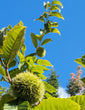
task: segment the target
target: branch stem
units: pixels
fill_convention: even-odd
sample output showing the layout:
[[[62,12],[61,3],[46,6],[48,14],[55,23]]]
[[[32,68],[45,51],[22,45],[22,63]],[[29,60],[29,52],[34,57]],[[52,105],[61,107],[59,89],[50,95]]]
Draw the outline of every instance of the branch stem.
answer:
[[[2,65],[5,69],[6,73],[6,77],[10,84],[11,82],[12,84],[12,81],[10,77],[9,70],[8,72],[8,67],[4,64],[3,60],[0,58],[1,63]]]

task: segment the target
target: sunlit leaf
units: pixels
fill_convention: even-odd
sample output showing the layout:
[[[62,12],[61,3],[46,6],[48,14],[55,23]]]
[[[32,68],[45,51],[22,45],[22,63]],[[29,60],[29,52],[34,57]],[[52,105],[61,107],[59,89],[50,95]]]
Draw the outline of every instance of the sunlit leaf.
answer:
[[[73,101],[69,99],[64,99],[56,98],[50,97],[52,98],[45,99],[38,105],[33,108],[32,110],[80,110],[80,106],[76,103]]]
[[[43,80],[46,80],[48,78],[46,76],[40,73],[36,72],[33,73],[35,74]]]
[[[85,108],[85,95],[81,95],[79,96],[78,95],[70,97],[70,99],[80,105],[81,109],[79,110],[84,110]]]
[[[82,63],[82,58],[77,58],[79,59],[75,59],[74,61],[79,64],[81,64],[85,69],[85,65],[83,61]]]
[[[57,90],[51,85],[44,81],[42,82],[44,82],[46,91],[51,92],[49,93],[57,92]]]
[[[10,30],[5,38],[4,42],[3,43],[3,52],[6,63],[8,65],[13,61],[16,56],[18,51],[24,42],[24,38],[25,30],[26,27],[21,25],[15,25],[17,26],[13,26],[15,27]]]
[[[51,6],[50,10],[59,10],[59,12],[62,10],[60,10],[58,5],[54,5],[52,6]]]
[[[63,16],[58,12],[51,12],[49,16],[54,16],[60,18],[64,20]]]
[[[21,48],[22,54],[25,55],[26,47],[24,43]]]
[[[23,54],[19,51],[18,52],[18,56],[21,63],[23,63],[25,60],[25,58]]]
[[[43,45],[44,45],[52,41],[51,39],[46,39],[40,44]]]
[[[63,6],[61,2],[57,0],[54,0],[52,3],[52,5],[56,4],[61,6],[63,9]]]
[[[51,64],[48,60],[38,59],[37,62],[37,64],[47,66],[53,66]]]
[[[43,66],[37,65],[33,65],[31,72],[32,71],[33,72],[44,73],[44,70],[49,70],[49,69]]]
[[[56,33],[58,33],[60,36],[60,31],[59,30],[55,28],[51,28],[51,32]]]

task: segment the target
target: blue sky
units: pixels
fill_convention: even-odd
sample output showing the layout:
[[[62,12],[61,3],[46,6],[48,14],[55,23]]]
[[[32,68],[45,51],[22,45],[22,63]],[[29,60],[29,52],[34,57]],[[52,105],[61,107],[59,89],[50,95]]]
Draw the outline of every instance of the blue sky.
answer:
[[[77,69],[78,64],[74,62],[74,59],[78,58],[85,54],[85,14],[85,0],[79,1],[81,0],[60,0],[62,3],[64,7],[61,12],[65,19],[65,20],[58,19],[54,19],[58,21],[59,25],[58,29],[59,29],[61,33],[61,37],[57,34],[49,34],[48,33],[47,38],[49,37],[52,38],[53,42],[50,43],[44,46],[44,47],[46,50],[46,56],[43,58],[49,60],[54,66],[55,71],[57,71],[57,74],[60,74],[59,80],[60,86],[65,87],[67,86],[68,80],[70,77],[70,73],[72,72],[76,72],[76,67]],[[42,23],[38,21],[34,22],[33,20],[36,18],[37,18],[45,11],[43,5],[43,1],[47,2],[47,0],[1,0],[0,3],[1,4],[0,7],[0,29],[9,25],[10,24],[13,26],[19,22],[21,19],[26,27],[27,25],[26,36],[26,40],[25,42],[27,47],[27,51],[26,54],[35,51],[35,48],[33,47],[32,42],[30,37],[30,33],[32,32],[36,34],[39,34],[39,30],[43,25]],[[85,72],[84,67],[83,70],[83,75]],[[51,1],[53,0],[48,0]]]

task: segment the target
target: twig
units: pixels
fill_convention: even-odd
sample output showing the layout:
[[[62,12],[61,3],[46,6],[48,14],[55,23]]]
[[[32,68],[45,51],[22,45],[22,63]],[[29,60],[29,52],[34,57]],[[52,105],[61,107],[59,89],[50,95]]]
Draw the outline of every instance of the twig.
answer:
[[[3,60],[0,58],[1,63],[2,65],[5,69],[7,77],[6,78],[8,79],[9,83],[12,83],[12,81],[10,77],[9,70],[8,72],[8,67],[4,64]]]

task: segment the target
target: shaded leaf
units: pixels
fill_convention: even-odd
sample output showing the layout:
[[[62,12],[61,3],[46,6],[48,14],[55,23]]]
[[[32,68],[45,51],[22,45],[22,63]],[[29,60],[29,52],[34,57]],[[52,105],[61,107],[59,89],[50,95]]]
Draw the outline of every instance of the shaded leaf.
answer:
[[[1,64],[0,67],[0,74],[4,76],[6,76],[6,73]]]
[[[9,71],[11,79],[12,78],[16,76],[16,75],[20,73],[25,71],[28,67],[28,66],[25,62],[24,64],[20,70],[18,69],[20,68],[16,68],[14,69]]]
[[[15,99],[14,98],[14,97],[8,94],[4,94],[1,99],[0,102],[0,110],[4,110],[3,107],[4,109],[4,104],[5,104],[10,101]]]
[[[42,35],[36,35],[37,39],[40,41],[41,41],[43,37],[43,33]]]
[[[51,22],[51,27],[58,27],[58,23],[56,22],[52,23]]]
[[[40,18],[33,20],[35,21],[39,20],[43,22],[45,22],[45,21],[42,15],[39,17]]]
[[[24,61],[23,63],[19,63],[18,67],[19,69],[20,70],[24,64]]]
[[[84,76],[81,80],[84,84],[85,82],[85,78]]]
[[[0,58],[3,54],[3,48],[4,47],[0,46]]]
[[[46,39],[40,44],[43,45],[44,45],[52,41],[51,39]]]
[[[14,67],[16,65],[16,61],[14,60],[9,64],[9,68]]]
[[[31,36],[32,42],[35,48],[37,48],[38,45],[36,35],[35,34],[31,32]]]

